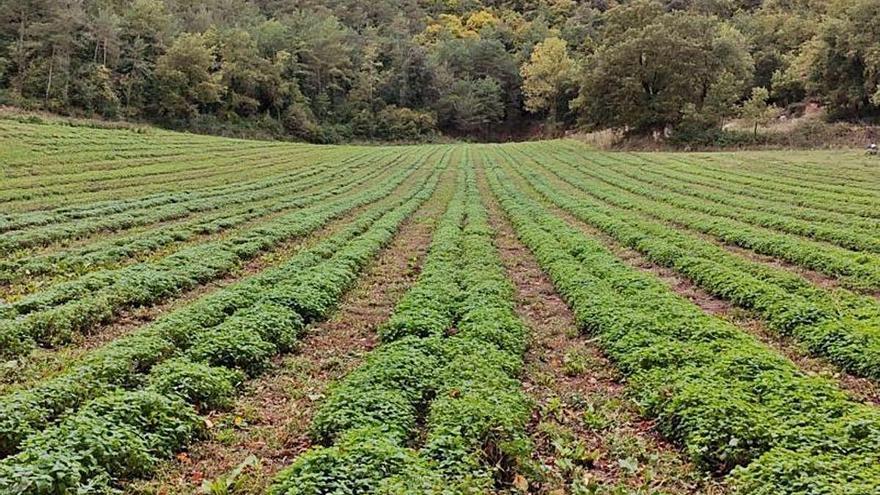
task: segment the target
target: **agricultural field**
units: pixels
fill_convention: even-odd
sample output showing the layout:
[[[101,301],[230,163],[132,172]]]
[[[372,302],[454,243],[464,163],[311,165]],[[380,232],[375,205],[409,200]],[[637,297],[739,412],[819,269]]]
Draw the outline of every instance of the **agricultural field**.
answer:
[[[498,145],[328,146],[204,137],[145,128],[112,129],[0,118],[0,494],[490,494],[880,494],[880,161],[857,152],[631,153],[595,151],[570,140]]]

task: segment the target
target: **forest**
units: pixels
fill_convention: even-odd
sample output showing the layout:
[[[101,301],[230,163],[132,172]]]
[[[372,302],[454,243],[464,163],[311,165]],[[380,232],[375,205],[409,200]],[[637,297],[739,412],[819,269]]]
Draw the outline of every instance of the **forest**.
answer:
[[[759,122],[780,114],[797,115],[807,102],[822,105],[828,120],[874,122],[880,112],[880,0],[518,0],[299,0],[3,0],[0,10],[0,104],[69,115],[146,122],[174,129],[230,135],[260,136],[326,143],[353,141],[431,141],[445,136],[478,140],[507,140],[556,135],[568,130],[620,129],[637,135],[664,132],[686,137],[722,132],[724,123],[733,117]]]

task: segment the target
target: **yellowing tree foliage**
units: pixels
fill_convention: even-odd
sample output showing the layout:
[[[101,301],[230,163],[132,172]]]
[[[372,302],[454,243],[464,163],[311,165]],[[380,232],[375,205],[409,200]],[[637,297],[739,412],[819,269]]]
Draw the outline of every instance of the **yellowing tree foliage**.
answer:
[[[526,97],[525,102],[526,109],[531,112],[548,111],[550,117],[555,119],[557,115],[558,100],[572,81],[575,64],[568,54],[566,41],[556,37],[550,37],[537,44],[531,55],[529,62],[523,65],[521,72],[523,79],[523,91]]]

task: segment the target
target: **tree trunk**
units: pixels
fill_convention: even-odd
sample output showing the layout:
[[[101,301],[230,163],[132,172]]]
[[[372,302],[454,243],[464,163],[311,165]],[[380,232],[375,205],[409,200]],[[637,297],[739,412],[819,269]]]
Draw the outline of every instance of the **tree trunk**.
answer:
[[[27,12],[23,6],[22,8],[19,32],[18,57],[17,65],[18,75],[15,79],[15,86],[18,93],[20,94],[22,90],[24,69],[26,66],[24,43],[26,30],[27,16]]]
[[[55,56],[55,47],[53,47],[50,62],[48,78],[46,89],[45,100],[48,102],[49,97],[51,90],[53,75]]]
[[[71,69],[71,57],[69,52],[65,55],[64,76],[64,81],[62,95],[63,99],[63,103],[66,107],[68,100],[70,79]]]
[[[756,120],[754,124],[753,137],[756,138],[757,138],[758,123]]]

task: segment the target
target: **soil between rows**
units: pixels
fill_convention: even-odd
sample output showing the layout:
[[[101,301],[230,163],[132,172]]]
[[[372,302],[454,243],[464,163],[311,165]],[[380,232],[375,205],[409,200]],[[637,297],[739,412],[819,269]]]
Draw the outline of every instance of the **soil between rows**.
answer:
[[[163,315],[195,300],[278,264],[339,231],[367,209],[385,201],[391,201],[399,192],[413,187],[427,176],[428,170],[419,170],[409,177],[389,195],[373,203],[354,208],[332,219],[322,227],[304,236],[289,239],[245,262],[220,278],[194,287],[166,300],[147,307],[140,307],[123,310],[110,322],[97,326],[88,333],[75,336],[74,342],[63,347],[34,349],[31,354],[6,363],[0,363],[0,394],[5,394],[17,388],[24,387],[57,374],[89,352],[135,331],[143,325],[151,323]]]
[[[573,228],[600,242],[630,267],[652,274],[663,282],[677,294],[689,300],[707,313],[725,319],[756,338],[769,347],[788,358],[806,374],[823,376],[832,380],[855,401],[871,404],[880,405],[880,384],[868,378],[859,377],[846,372],[824,358],[811,355],[809,351],[792,338],[781,335],[769,328],[755,312],[737,307],[730,302],[715,296],[699,287],[686,277],[669,268],[653,263],[637,251],[624,246],[602,231],[577,218],[572,214],[549,202],[520,177],[512,178],[519,188]],[[778,264],[769,262],[750,251],[754,256],[746,256],[738,251],[731,251],[735,254],[779,268]],[[556,186],[565,189],[565,184],[551,178]],[[827,286],[808,277],[807,279],[823,288]]]
[[[308,433],[308,426],[329,385],[356,367],[367,353],[377,345],[376,330],[391,314],[398,300],[416,280],[431,241],[436,223],[452,195],[455,175],[447,172],[433,196],[402,224],[391,244],[384,248],[356,285],[343,299],[331,319],[310,328],[295,352],[276,359],[273,368],[261,377],[246,384],[245,391],[231,411],[209,417],[212,427],[211,439],[197,444],[168,464],[150,481],[134,483],[125,489],[128,494],[179,494],[196,493],[205,481],[235,482],[240,494],[263,493],[275,474],[312,445]],[[246,466],[234,481],[223,477],[239,466]]]
[[[595,343],[586,336],[579,334],[572,311],[558,294],[530,251],[521,243],[480,175],[480,185],[496,236],[496,246],[516,290],[516,311],[532,331],[532,342],[526,357],[526,371],[523,381],[524,389],[537,403],[530,426],[530,435],[536,447],[533,456],[534,467],[521,475],[528,484],[528,493],[555,495],[572,493],[575,488],[581,493],[652,493],[658,490],[672,494],[720,494],[725,492],[718,483],[705,477],[686,461],[674,447],[660,438],[653,429],[653,423],[639,417],[635,404],[626,398],[622,378]]]

